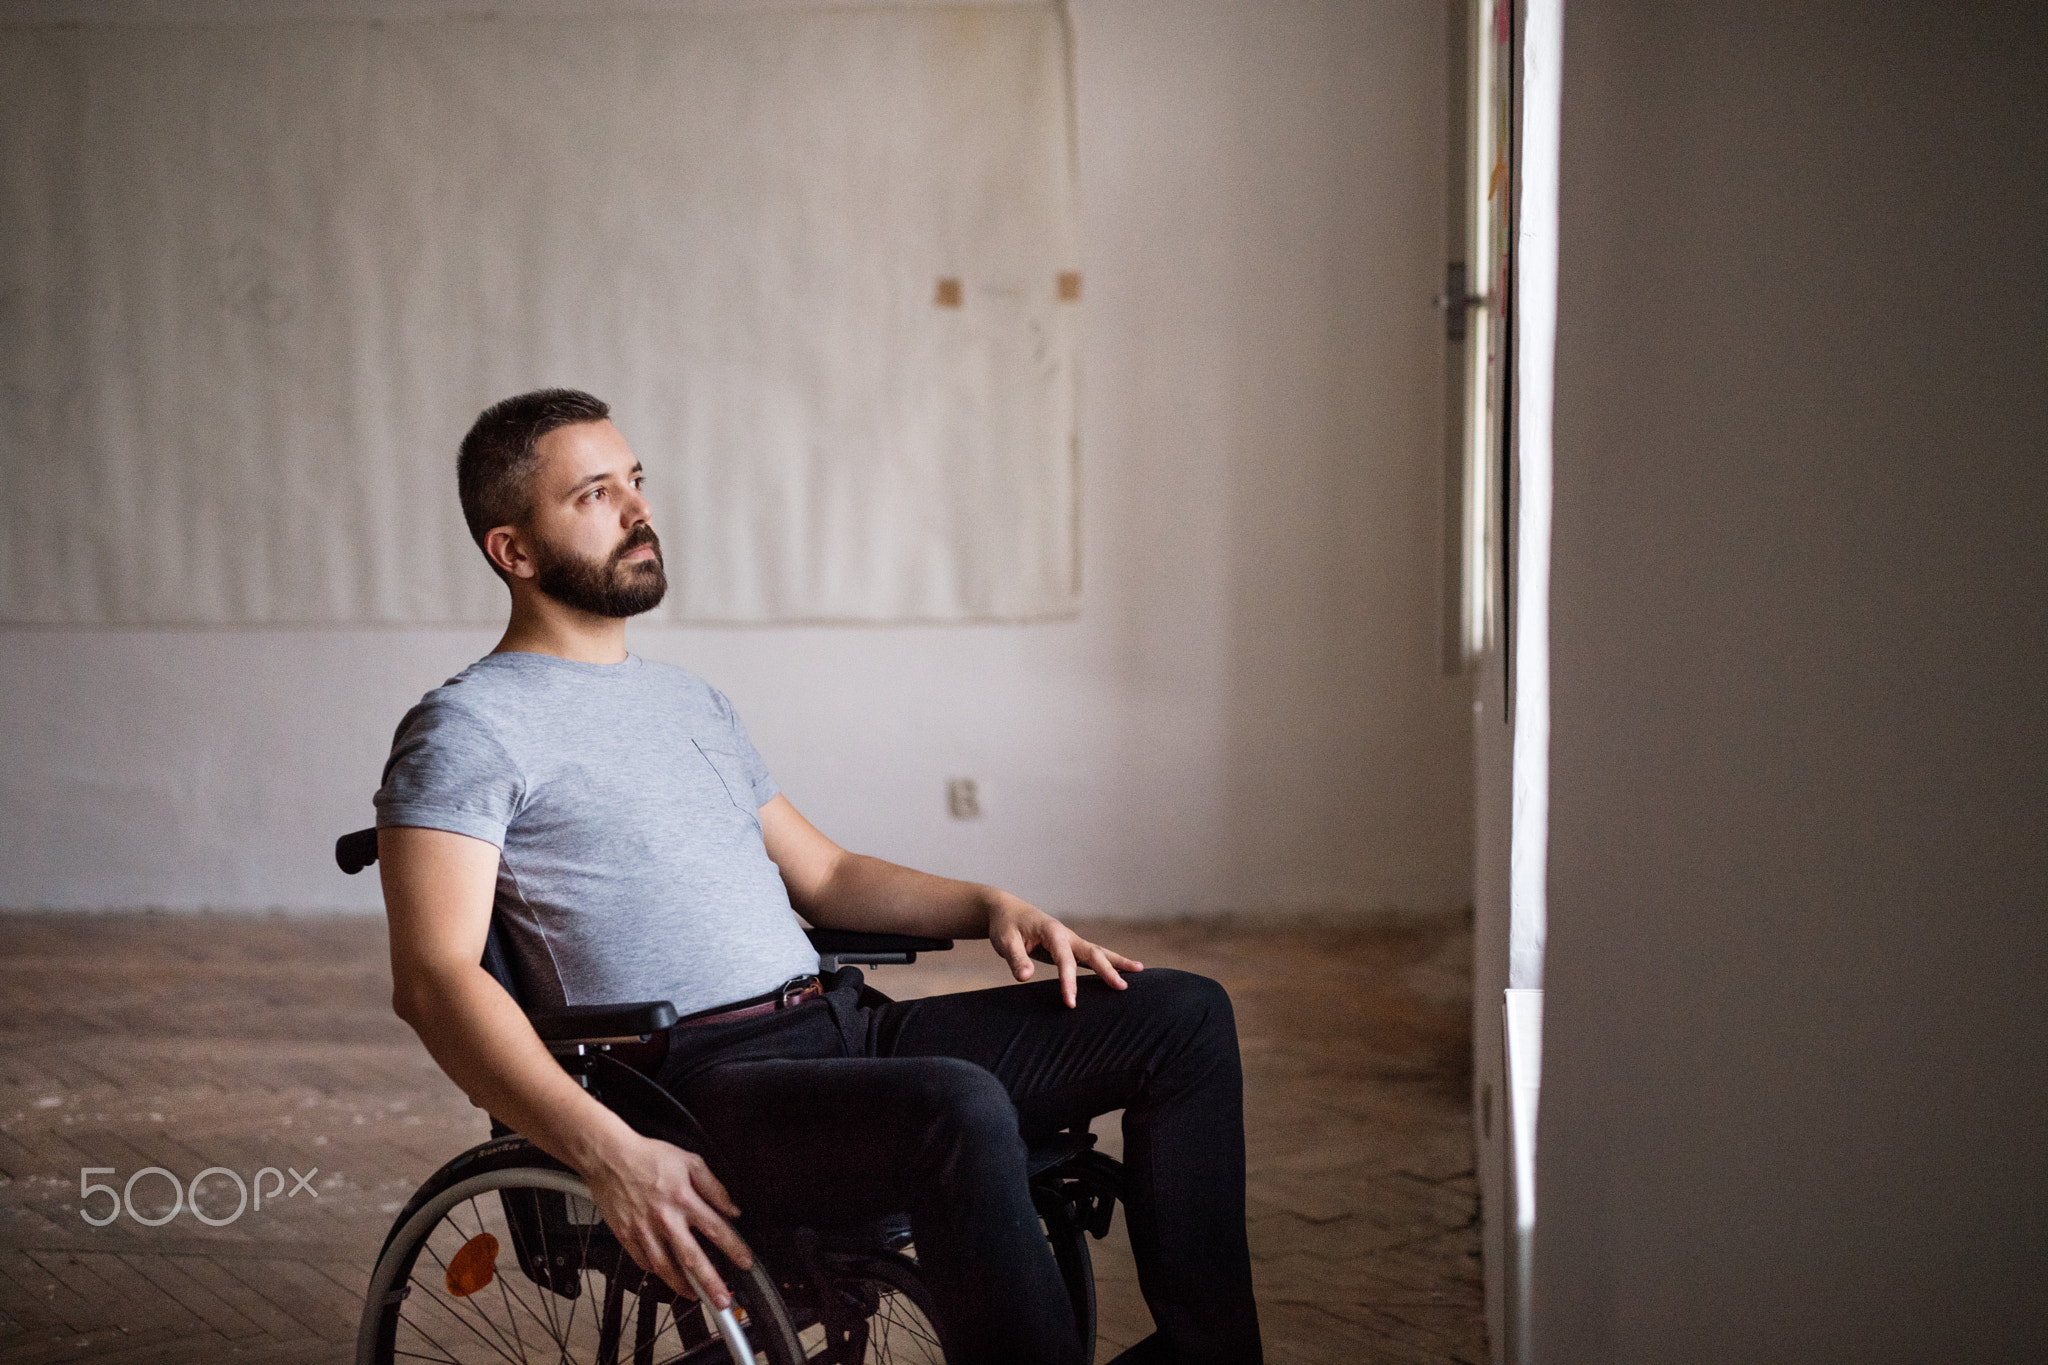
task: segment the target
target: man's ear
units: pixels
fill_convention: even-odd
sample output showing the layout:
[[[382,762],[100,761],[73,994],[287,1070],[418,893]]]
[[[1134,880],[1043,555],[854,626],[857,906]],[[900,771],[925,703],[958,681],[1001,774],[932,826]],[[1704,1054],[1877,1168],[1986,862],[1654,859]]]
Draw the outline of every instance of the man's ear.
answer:
[[[494,528],[487,532],[484,541],[484,549],[487,556],[502,573],[512,578],[533,578],[537,572],[537,567],[526,546],[524,538],[519,528],[507,525]]]

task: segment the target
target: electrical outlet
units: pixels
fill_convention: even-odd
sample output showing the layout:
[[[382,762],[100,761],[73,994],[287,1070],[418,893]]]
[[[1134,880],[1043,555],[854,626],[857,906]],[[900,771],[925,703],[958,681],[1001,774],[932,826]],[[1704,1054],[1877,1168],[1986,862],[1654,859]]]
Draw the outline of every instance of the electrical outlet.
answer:
[[[953,818],[959,820],[978,819],[982,815],[976,780],[972,778],[957,778],[948,780],[946,787],[946,797],[948,813]]]

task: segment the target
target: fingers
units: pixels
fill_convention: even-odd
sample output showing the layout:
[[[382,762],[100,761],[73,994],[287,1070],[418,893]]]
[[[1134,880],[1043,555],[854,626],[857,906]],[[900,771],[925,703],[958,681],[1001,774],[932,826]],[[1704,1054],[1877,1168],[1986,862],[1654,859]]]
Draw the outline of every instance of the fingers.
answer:
[[[692,1278],[715,1309],[731,1307],[732,1296],[707,1255],[691,1235],[688,1228],[670,1229],[670,1248],[674,1259],[688,1274],[681,1285],[670,1285],[680,1291],[688,1288]]]
[[[743,1270],[752,1266],[752,1254],[725,1218],[738,1216],[738,1207],[700,1154],[684,1151],[683,1156],[690,1183],[690,1189],[678,1200],[686,1234],[693,1228],[705,1234]]]
[[[1003,923],[991,925],[990,944],[1010,966],[1014,978],[1022,983],[1035,975],[1032,958],[1055,965],[1065,1006],[1073,1009],[1078,1003],[1078,970],[1085,965],[1114,989],[1123,990],[1129,986],[1122,973],[1144,970],[1142,963],[1080,938],[1055,919],[1027,906],[1021,917],[1003,916]]]
[[[663,1218],[657,1259],[666,1259],[673,1273],[661,1275],[677,1292],[686,1292],[693,1277],[714,1308],[726,1308],[732,1304],[732,1295],[694,1232],[709,1238],[740,1269],[751,1269],[754,1259],[750,1250],[731,1227],[706,1207],[700,1214]]]
[[[739,1217],[740,1210],[726,1189],[699,1155],[689,1154],[693,1159],[689,1162],[691,1183],[699,1195],[711,1206],[728,1218]]]
[[[693,1297],[692,1280],[715,1308],[730,1307],[732,1297],[700,1237],[723,1252],[741,1270],[754,1265],[752,1253],[726,1218],[739,1215],[737,1204],[700,1155],[663,1145],[657,1164],[664,1172],[639,1171],[639,1179],[614,1188],[606,1181],[599,1207],[618,1239],[642,1268],[664,1281],[675,1292]]]
[[[1127,983],[1117,970],[1114,954],[1096,945],[1082,945],[1084,958],[1097,975],[1114,989],[1122,990],[1127,988]]]
[[[1071,1009],[1078,1004],[1078,968],[1085,965],[1114,989],[1123,990],[1129,987],[1121,972],[1143,971],[1142,963],[1082,939],[1059,925],[1042,940],[1039,949],[1058,967],[1063,1001]]]
[[[1030,979],[1035,973],[1035,966],[1030,959],[1022,934],[1013,928],[1004,932],[994,943],[996,950],[1008,963],[1015,979],[1021,982]]]
[[[730,1224],[707,1207],[702,1218],[692,1218],[689,1224],[703,1233],[741,1269],[751,1268],[753,1261],[752,1253]]]
[[[1077,969],[1072,945],[1075,941],[1070,934],[1057,935],[1050,945],[1058,970],[1062,998],[1069,1009],[1077,1005]]]
[[[635,1238],[623,1235],[624,1229],[613,1229],[631,1256],[643,1269],[659,1278],[680,1296],[695,1300],[697,1286],[716,1309],[731,1306],[731,1296],[705,1254],[685,1228],[660,1228],[659,1234]]]

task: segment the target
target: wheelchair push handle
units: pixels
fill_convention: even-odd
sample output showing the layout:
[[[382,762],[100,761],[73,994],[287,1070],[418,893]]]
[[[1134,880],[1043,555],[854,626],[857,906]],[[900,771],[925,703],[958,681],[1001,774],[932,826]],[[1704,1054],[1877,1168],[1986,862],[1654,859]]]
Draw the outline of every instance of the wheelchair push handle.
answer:
[[[375,826],[345,834],[335,841],[335,859],[342,872],[353,876],[378,861],[378,832]]]

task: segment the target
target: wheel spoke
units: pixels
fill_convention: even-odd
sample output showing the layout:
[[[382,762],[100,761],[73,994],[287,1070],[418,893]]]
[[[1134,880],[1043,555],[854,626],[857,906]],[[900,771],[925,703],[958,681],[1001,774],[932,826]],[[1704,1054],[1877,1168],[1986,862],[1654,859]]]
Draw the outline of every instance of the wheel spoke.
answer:
[[[574,1263],[580,1282],[581,1292],[569,1301],[569,1309],[565,1325],[564,1342],[573,1333],[577,1314],[583,1302],[591,1297],[595,1275],[590,1267],[586,1253],[588,1248],[588,1233],[587,1228],[579,1240],[579,1245],[575,1248],[576,1258]],[[546,1221],[544,1216],[540,1222],[544,1230]]]
[[[506,1276],[500,1273],[496,1277],[500,1300],[505,1305],[507,1323],[510,1327],[521,1359],[526,1360],[526,1355],[518,1315],[512,1309],[513,1295]],[[520,1299],[520,1307],[527,1307],[527,1312],[533,1311],[523,1303],[523,1294]],[[517,1262],[517,1250],[514,1246],[514,1261]],[[508,1224],[508,1237],[510,1232]]]
[[[464,1314],[456,1310],[459,1306],[449,1304],[445,1296],[435,1291],[433,1285],[420,1282],[416,1279],[415,1284],[427,1291],[428,1301],[440,1307],[449,1318],[463,1326],[477,1336],[500,1357],[517,1365],[523,1365],[528,1359],[522,1340],[516,1335],[513,1343],[506,1343],[502,1332],[472,1304],[463,1304],[498,1335],[498,1343],[494,1344],[482,1336]],[[501,1295],[510,1302],[515,1302],[554,1338],[558,1357],[567,1343],[567,1336],[560,1331],[557,1324],[542,1318],[525,1299],[524,1294],[515,1294],[511,1291],[507,1276],[500,1272],[493,1277],[499,1282]],[[422,1247],[440,1267],[445,1278],[447,1267],[439,1252],[429,1239]],[[451,1216],[447,1225],[459,1236],[463,1234],[460,1223]],[[415,1322],[409,1324],[423,1336],[427,1336],[426,1331]],[[516,1315],[509,1315],[515,1334],[518,1325]],[[510,1344],[517,1353],[516,1357],[503,1348]],[[400,1322],[410,1322],[401,1310]],[[543,1298],[543,1307],[549,1306]]]
[[[507,1342],[504,1332],[470,1300],[466,1299],[460,1304],[449,1304],[444,1296],[434,1293],[431,1285],[423,1287],[428,1289],[432,1302],[441,1305],[448,1316],[476,1333],[477,1329],[469,1323],[462,1309],[474,1314],[498,1339],[493,1348],[499,1355],[508,1360],[524,1362],[527,1358],[522,1341]],[[506,1277],[501,1271],[492,1277],[501,1285],[501,1294],[509,1294],[509,1290],[503,1287]],[[429,1246],[429,1250],[438,1262],[441,1258]],[[512,1322],[516,1330],[516,1317]],[[444,1264],[443,1271],[445,1279],[446,1269]]]
[[[462,1177],[427,1199],[423,1226],[392,1245],[373,1285],[386,1306],[366,1321],[366,1331],[382,1332],[381,1365],[595,1365],[601,1340],[616,1330],[620,1365],[630,1350],[636,1365],[729,1365],[729,1349],[716,1323],[707,1334],[687,1319],[701,1308],[673,1293],[634,1263],[598,1217],[584,1186],[569,1173],[506,1162]],[[805,1365],[806,1356],[794,1338],[771,1281],[758,1271],[735,1285],[735,1313],[743,1317],[753,1360],[770,1365]],[[616,1323],[600,1310],[617,1288],[623,1309]],[[498,1243],[496,1262],[484,1257],[486,1235]],[[583,1295],[593,1295],[590,1315],[581,1314]],[[455,1292],[475,1283],[473,1293]]]
[[[665,1332],[672,1333],[681,1346],[680,1319],[675,1310],[680,1300],[672,1299],[657,1306],[657,1318],[653,1341],[660,1342]],[[656,1361],[653,1365],[670,1365],[683,1357],[679,1354]],[[643,1298],[640,1311],[645,1312],[647,1307]]]
[[[497,1336],[499,1344],[517,1353],[506,1358],[524,1362],[526,1358],[522,1343],[515,1337],[513,1341],[507,1343],[504,1333],[494,1324],[472,1303],[465,1303]],[[472,1236],[489,1235],[485,1226],[481,1211],[477,1206],[477,1200],[473,1195],[467,1202],[477,1230]],[[494,1270],[493,1278],[499,1285],[501,1296],[510,1292],[506,1287],[506,1277],[501,1270]],[[451,1215],[450,1224],[459,1235],[462,1231],[460,1225]],[[516,1318],[512,1322],[516,1330]],[[516,1251],[514,1258],[516,1264]]]
[[[571,1315],[568,1323],[563,1322],[551,1288],[554,1272],[554,1259],[549,1246],[545,1220],[540,1211],[540,1202],[537,1196],[534,1201],[534,1219],[535,1229],[540,1240],[540,1262],[542,1274],[547,1280],[541,1300],[542,1307],[546,1311],[549,1330],[557,1348],[565,1348],[568,1340],[568,1327],[573,1324],[574,1298],[570,1302]]]
[[[447,1318],[468,1330],[500,1357],[516,1365],[520,1364],[499,1345],[486,1338],[456,1310],[456,1306],[448,1304],[444,1296],[434,1292],[433,1285],[414,1282],[427,1293],[422,1301],[438,1307]],[[413,1330],[438,1348],[445,1349],[402,1309],[399,1316],[400,1323],[412,1326]],[[440,1256],[428,1246],[429,1251],[439,1263]]]
[[[401,1311],[399,1318],[400,1324],[410,1326],[415,1333],[452,1360],[452,1354],[417,1321]],[[451,1318],[460,1325],[464,1326],[489,1348],[508,1361],[512,1359],[460,1318],[450,1314]],[[438,1298],[428,1301],[439,1304]],[[522,1365],[522,1362],[512,1362],[512,1365]]]
[[[475,1222],[478,1234],[485,1233],[486,1228],[483,1214],[476,1197],[473,1196],[465,1202],[469,1205],[472,1218]],[[516,1316],[507,1312],[514,1335],[514,1346],[522,1362],[526,1358],[523,1342],[518,1331],[518,1321]],[[498,1286],[501,1298],[509,1299],[512,1293],[507,1276],[501,1272],[493,1276]],[[513,1245],[513,1258],[516,1267],[518,1261],[516,1244],[511,1236],[510,1218],[508,1212],[506,1225],[507,1235],[507,1245]],[[500,1192],[499,1207],[502,1213],[504,1209],[502,1192]],[[461,1229],[451,1216],[451,1223],[459,1233]],[[528,1305],[528,1313],[533,1311]],[[523,1295],[521,1301],[523,1306]]]

